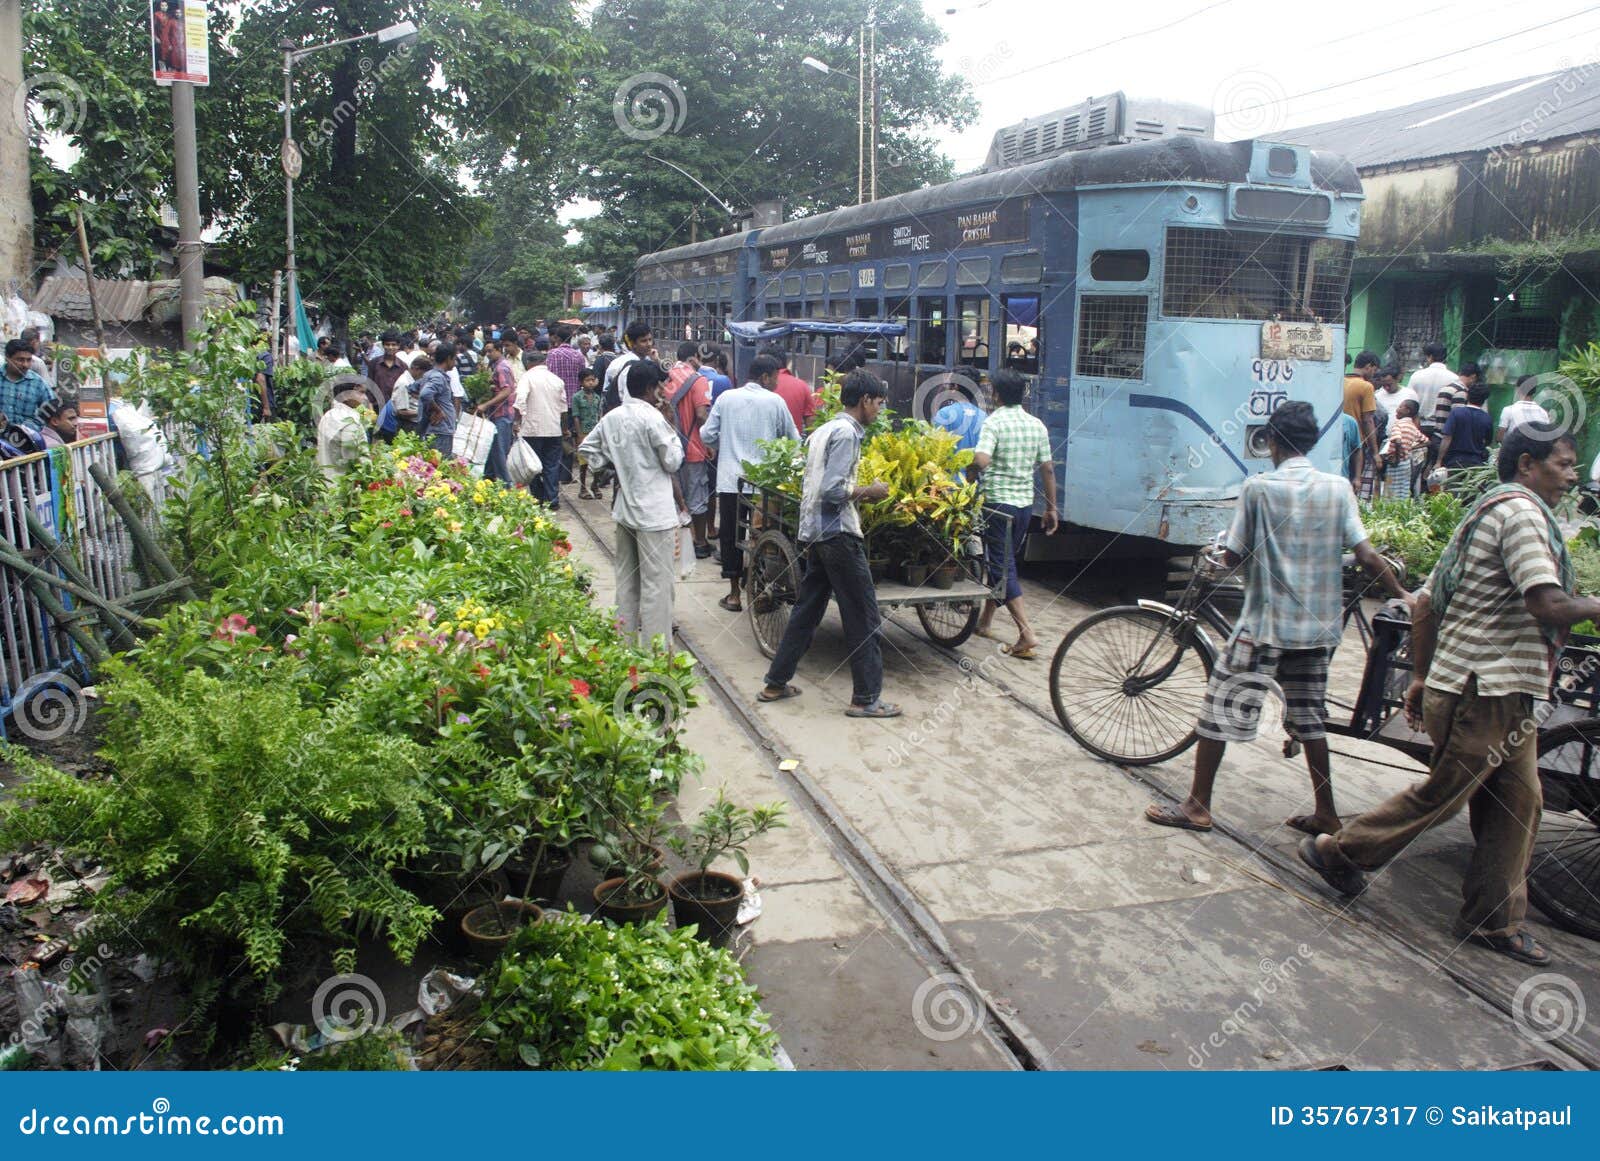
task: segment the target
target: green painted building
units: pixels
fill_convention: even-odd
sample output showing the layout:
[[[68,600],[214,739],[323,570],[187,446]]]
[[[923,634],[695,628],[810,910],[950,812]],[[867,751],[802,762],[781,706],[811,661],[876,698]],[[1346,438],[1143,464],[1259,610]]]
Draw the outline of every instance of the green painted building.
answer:
[[[1442,341],[1451,367],[1476,359],[1497,389],[1491,405],[1498,410],[1521,374],[1549,370],[1568,352],[1600,337],[1600,62],[1281,134],[1283,139],[1341,153],[1358,167],[1366,198],[1351,293],[1349,351],[1371,349],[1408,371],[1420,365],[1423,343]]]

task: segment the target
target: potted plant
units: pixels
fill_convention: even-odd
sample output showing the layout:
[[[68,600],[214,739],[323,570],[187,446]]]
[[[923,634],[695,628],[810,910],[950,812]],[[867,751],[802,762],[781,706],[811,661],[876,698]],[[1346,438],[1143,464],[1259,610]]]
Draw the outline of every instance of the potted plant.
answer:
[[[460,927],[471,953],[483,962],[492,962],[519,929],[541,922],[544,913],[540,907],[523,899],[505,899],[488,902],[467,912],[462,918]]]
[[[686,833],[668,840],[674,851],[695,868],[668,883],[675,919],[679,926],[695,925],[699,937],[721,947],[731,936],[744,890],[743,878],[710,870],[711,864],[725,855],[733,857],[743,875],[748,875],[749,865],[745,846],[753,839],[783,824],[784,803],[780,802],[748,809],[734,805],[720,789],[714,803],[702,812]]]
[[[589,857],[606,877],[593,890],[596,917],[622,924],[644,922],[660,914],[667,902],[667,890],[658,877],[664,868],[664,853],[657,843],[659,819],[658,812],[637,828],[621,821],[616,831],[592,846]]]

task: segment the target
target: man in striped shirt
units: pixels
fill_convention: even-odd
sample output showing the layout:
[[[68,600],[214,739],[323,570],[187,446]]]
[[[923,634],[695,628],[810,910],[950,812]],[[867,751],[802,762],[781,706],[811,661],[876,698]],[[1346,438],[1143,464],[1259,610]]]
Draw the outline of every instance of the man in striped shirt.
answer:
[[[1365,871],[1381,868],[1427,830],[1469,807],[1476,847],[1463,884],[1464,903],[1457,921],[1457,936],[1536,966],[1548,963],[1550,954],[1522,927],[1527,903],[1526,877],[1543,802],[1536,757],[1539,704],[1548,700],[1559,644],[1572,624],[1600,616],[1600,599],[1573,595],[1572,570],[1562,533],[1551,510],[1578,481],[1575,440],[1552,425],[1534,422],[1508,433],[1496,462],[1501,485],[1487,492],[1463,521],[1419,596],[1412,628],[1413,677],[1404,699],[1408,720],[1425,729],[1433,744],[1428,778],[1348,823],[1339,834],[1302,841],[1299,856],[1340,892],[1354,895],[1366,888]]]

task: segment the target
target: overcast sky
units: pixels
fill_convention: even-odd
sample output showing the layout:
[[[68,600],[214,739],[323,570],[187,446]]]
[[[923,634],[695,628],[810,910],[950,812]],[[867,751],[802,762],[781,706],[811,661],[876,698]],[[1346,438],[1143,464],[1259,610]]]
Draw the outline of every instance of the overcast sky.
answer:
[[[1269,136],[1276,131],[1341,118],[1600,59],[1600,5],[1570,0],[1514,5],[1498,0],[1348,0],[1329,6],[1292,4],[1277,0],[1150,0],[1136,5],[1028,0],[922,0],[950,38],[942,54],[947,69],[966,75],[982,106],[977,123],[945,144],[958,173],[981,165],[995,130],[1022,119],[1110,92],[1196,102],[1217,112],[1220,139]]]

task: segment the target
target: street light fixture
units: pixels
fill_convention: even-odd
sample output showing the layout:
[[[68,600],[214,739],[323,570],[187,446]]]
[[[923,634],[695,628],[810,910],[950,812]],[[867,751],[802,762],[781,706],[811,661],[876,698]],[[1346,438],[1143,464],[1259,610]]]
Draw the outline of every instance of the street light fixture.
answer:
[[[409,44],[418,37],[418,28],[414,22],[405,20],[379,30],[316,45],[300,46],[290,39],[280,41],[279,47],[283,54],[283,76],[284,80],[282,164],[286,180],[286,268],[288,289],[289,315],[294,316],[298,298],[294,224],[294,183],[301,170],[302,158],[292,134],[292,73],[295,62],[313,53],[372,39],[381,44]],[[287,332],[282,347],[282,362],[288,361]]]
[[[836,75],[858,81],[858,205],[877,198],[877,146],[879,107],[876,73],[876,24],[861,26],[858,41],[859,72],[854,74],[836,68],[813,56],[805,56],[800,64],[828,76]]]

